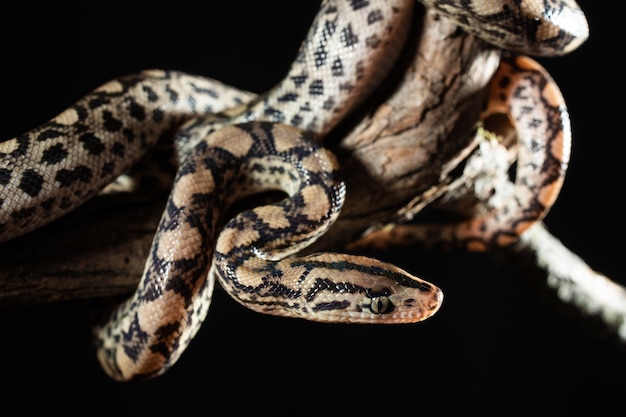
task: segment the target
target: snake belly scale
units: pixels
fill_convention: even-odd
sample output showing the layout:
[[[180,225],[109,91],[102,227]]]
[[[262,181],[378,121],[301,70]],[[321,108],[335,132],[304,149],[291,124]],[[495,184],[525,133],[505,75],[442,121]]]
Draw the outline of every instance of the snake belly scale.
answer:
[[[418,322],[432,316],[442,304],[441,289],[392,265],[377,260],[349,255],[322,253],[300,258],[291,257],[326,231],[338,217],[346,194],[335,157],[318,145],[328,132],[364,99],[389,71],[401,50],[411,22],[414,0],[325,0],[288,74],[275,88],[260,96],[223,85],[217,81],[173,71],[152,70],[112,80],[88,95],[50,121],[18,137],[0,143],[0,241],[10,240],[66,214],[126,171],[150,148],[170,140],[176,152],[177,174],[137,291],[94,330],[98,346],[98,357],[105,371],[116,381],[150,377],[164,373],[179,358],[205,318],[216,278],[235,300],[258,312],[327,322],[390,323]],[[551,55],[563,54],[576,47],[587,34],[559,24],[559,17],[577,15],[578,6],[572,1],[422,1],[483,38],[504,48]],[[230,220],[223,217],[236,198],[267,190],[280,190],[288,196],[281,201],[242,212]],[[547,31],[519,31],[519,19],[498,19],[502,11],[525,16],[530,9],[538,18],[523,19],[554,28]],[[496,31],[487,25],[495,21],[503,21]]]

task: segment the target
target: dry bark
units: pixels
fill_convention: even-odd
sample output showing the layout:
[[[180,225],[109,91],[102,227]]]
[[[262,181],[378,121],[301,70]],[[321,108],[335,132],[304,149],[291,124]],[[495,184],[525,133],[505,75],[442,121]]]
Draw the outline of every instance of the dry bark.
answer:
[[[488,82],[498,65],[500,52],[456,28],[452,23],[429,11],[416,17],[412,38],[407,43],[404,53],[385,83],[377,90],[371,99],[332,133],[326,142],[340,160],[348,190],[346,204],[339,219],[329,232],[308,250],[337,250],[369,231],[400,220],[410,219],[439,197],[460,190],[454,184],[472,181],[455,170],[477,146],[478,140],[474,133]],[[68,216],[29,235],[0,245],[3,260],[0,266],[0,306],[116,295],[133,292],[140,277],[166,197],[122,194],[100,196]],[[583,261],[565,248],[539,225],[527,233],[517,244],[503,250],[515,264],[531,266],[527,273],[560,287],[564,293],[577,295],[563,300],[600,316],[625,339],[626,295],[624,289],[586,267]],[[602,295],[594,290],[593,282],[602,282]],[[569,264],[577,268],[563,268]]]

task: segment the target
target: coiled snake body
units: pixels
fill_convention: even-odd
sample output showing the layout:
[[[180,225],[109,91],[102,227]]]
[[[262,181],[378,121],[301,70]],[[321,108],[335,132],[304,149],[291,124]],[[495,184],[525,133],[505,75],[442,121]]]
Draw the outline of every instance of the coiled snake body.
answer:
[[[116,79],[93,91],[47,123],[18,137],[0,143],[0,242],[12,239],[65,214],[123,174],[151,147],[174,137],[179,168],[136,294],[114,311],[108,321],[95,329],[99,358],[106,372],[116,380],[125,380],[162,374],[178,359],[205,318],[215,278],[236,300],[258,312],[332,322],[389,323],[417,322],[433,315],[442,303],[442,292],[435,286],[386,263],[363,257],[324,253],[301,258],[290,257],[325,232],[339,215],[345,192],[335,157],[316,144],[376,86],[389,70],[403,45],[412,14],[413,0],[324,1],[290,71],[281,83],[259,98],[212,80],[173,71],[152,70]],[[574,1],[423,1],[501,47],[551,55],[569,52],[586,38],[586,21]],[[542,103],[558,111],[538,135],[536,125],[516,125],[520,134],[533,133],[525,148],[545,147],[543,132],[551,133],[546,152],[555,161],[548,176],[545,166],[521,163],[523,175],[537,180],[528,189],[543,208],[526,220],[542,216],[556,196],[568,158],[567,117],[561,97],[554,90]],[[245,211],[228,222],[223,213],[238,197],[267,190],[283,190],[289,197],[279,202]],[[552,81],[531,61],[503,68],[510,73],[530,67],[538,74],[525,94],[540,98]],[[505,109],[515,120],[526,123],[523,111],[515,113]],[[548,119],[538,111],[540,122]],[[514,94],[507,91],[505,101]]]

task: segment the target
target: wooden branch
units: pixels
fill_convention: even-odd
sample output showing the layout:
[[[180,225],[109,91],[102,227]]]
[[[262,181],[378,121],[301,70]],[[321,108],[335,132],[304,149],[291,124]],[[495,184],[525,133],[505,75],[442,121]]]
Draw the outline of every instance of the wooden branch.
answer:
[[[514,262],[517,275],[533,281],[546,293],[552,292],[561,302],[580,317],[586,320],[595,319],[620,339],[626,342],[626,288],[591,268],[578,256],[566,248],[558,239],[551,235],[543,223],[538,223],[525,232],[517,242],[496,252],[496,256],[502,256],[506,262]]]
[[[374,224],[389,222],[405,216],[408,209],[415,213],[446,191],[451,179],[449,174],[477,146],[473,134],[484,99],[485,87],[498,66],[500,53],[476,38],[461,31],[452,23],[429,10],[422,19],[422,29],[413,30],[414,37],[409,40],[404,54],[391,75],[372,100],[329,137],[328,145],[339,157],[347,185],[348,197],[341,215],[334,227],[312,247],[312,251],[339,248],[352,241]]]
[[[138,200],[135,195],[117,194],[108,196],[99,196],[64,218],[20,238],[1,244],[2,261],[0,268],[0,305],[27,304],[116,295],[132,292],[136,288],[142,273],[154,233],[165,204],[165,198],[148,198]]]

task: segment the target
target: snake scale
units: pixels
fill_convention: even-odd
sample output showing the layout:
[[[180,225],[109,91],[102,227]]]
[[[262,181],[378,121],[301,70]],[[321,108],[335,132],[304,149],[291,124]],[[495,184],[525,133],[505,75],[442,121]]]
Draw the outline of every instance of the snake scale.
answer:
[[[364,99],[387,74],[403,46],[412,17],[413,0],[325,0],[322,5],[286,77],[275,87],[259,97],[206,78],[168,70],[149,70],[115,79],[91,92],[51,120],[22,135],[0,143],[0,241],[8,241],[66,214],[129,170],[150,149],[162,143],[174,143],[177,174],[137,291],[94,330],[100,362],[108,375],[119,381],[152,377],[164,373],[176,362],[199,328],[208,310],[215,278],[236,301],[258,312],[327,322],[392,323],[418,322],[432,316],[443,303],[441,289],[392,265],[374,259],[342,254],[322,253],[300,257],[292,257],[326,231],[339,216],[346,193],[336,158],[320,145],[322,138]],[[556,198],[569,153],[567,115],[562,99],[549,76],[534,61],[521,57],[502,67],[495,81],[493,107],[510,115],[524,141],[518,176],[526,181],[527,198],[544,212]],[[588,37],[586,19],[574,0],[434,0],[420,2],[427,7],[434,7],[466,29],[498,47],[536,55],[561,55],[574,49]],[[270,190],[281,190],[288,197],[280,201],[241,212],[231,219],[226,218],[227,209],[241,197]],[[481,221],[476,238],[494,239],[489,221]],[[448,232],[455,238],[464,236],[456,227]],[[528,222],[542,214],[535,213],[526,218]],[[552,162],[545,166],[546,154]]]

